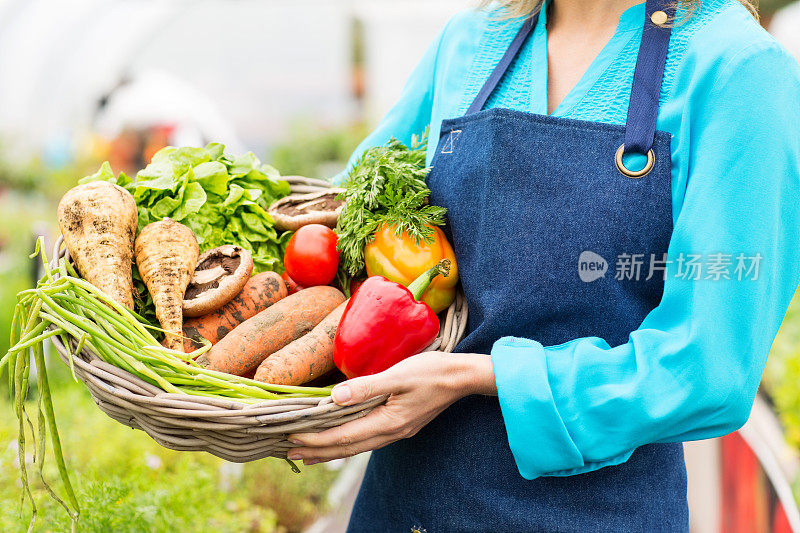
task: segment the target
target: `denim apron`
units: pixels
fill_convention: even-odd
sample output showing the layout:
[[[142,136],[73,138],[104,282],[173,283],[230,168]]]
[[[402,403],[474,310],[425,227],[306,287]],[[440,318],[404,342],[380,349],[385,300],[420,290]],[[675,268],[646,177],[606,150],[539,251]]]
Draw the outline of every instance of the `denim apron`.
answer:
[[[647,0],[643,35],[635,71],[626,126],[565,119],[483,106],[534,27],[538,17],[528,19],[464,117],[444,121],[429,181],[432,203],[448,208],[448,225],[470,311],[467,334],[456,351],[489,353],[495,340],[508,335],[535,339],[548,347],[586,336],[602,337],[612,346],[623,344],[661,299],[664,278],[615,279],[614,264],[622,254],[663,257],[672,233],[670,135],[655,129],[659,97],[670,31],[650,22],[654,11],[674,12],[667,0]],[[625,463],[574,476],[523,479],[514,463],[497,397],[470,396],[455,403],[414,436],[373,452],[350,521],[349,532],[394,533],[484,532],[595,531],[624,532],[688,531],[685,467],[681,443],[641,445]],[[647,164],[637,172],[627,169],[622,153],[648,154]],[[600,276],[603,261],[610,271]]]

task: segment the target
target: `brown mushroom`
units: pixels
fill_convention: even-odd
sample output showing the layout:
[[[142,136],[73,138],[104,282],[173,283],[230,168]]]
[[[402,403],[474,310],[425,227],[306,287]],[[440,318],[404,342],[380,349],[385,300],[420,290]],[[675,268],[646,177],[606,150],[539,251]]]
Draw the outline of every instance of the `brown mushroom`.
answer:
[[[197,317],[206,315],[222,307],[235,297],[242,289],[250,277],[254,266],[252,256],[248,251],[239,246],[225,245],[207,251],[200,255],[194,274],[185,293],[183,303],[183,314],[187,317]]]
[[[295,231],[301,227],[310,224],[322,224],[331,228],[335,227],[344,202],[335,198],[344,190],[339,188],[330,188],[323,191],[307,194],[293,194],[277,201],[270,206],[269,212],[275,223],[276,228],[283,231]]]

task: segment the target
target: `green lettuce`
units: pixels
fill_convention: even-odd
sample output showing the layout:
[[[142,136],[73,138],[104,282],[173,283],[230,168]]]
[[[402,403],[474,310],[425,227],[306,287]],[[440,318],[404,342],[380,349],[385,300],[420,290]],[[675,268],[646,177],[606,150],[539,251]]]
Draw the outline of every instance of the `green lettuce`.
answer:
[[[103,163],[98,172],[82,179],[81,183],[103,180],[117,184],[130,192],[136,201],[138,214],[138,231],[150,223],[169,217],[189,227],[196,236],[201,252],[226,244],[238,245],[250,251],[254,261],[254,273],[269,270],[282,272],[285,247],[291,233],[277,233],[272,219],[267,211],[270,204],[290,193],[289,183],[280,179],[279,172],[271,166],[263,164],[251,153],[235,157],[224,153],[224,144],[212,143],[204,148],[190,147],[167,147],[156,153],[147,167],[138,172],[134,179],[123,173],[115,176],[108,162]],[[152,325],[158,325],[152,300],[135,266],[133,270],[134,285],[137,293],[136,311]]]
[[[192,147],[167,147],[156,153],[147,167],[138,172],[134,180],[123,173],[115,176],[107,161],[96,173],[83,179],[81,183],[100,180],[110,181],[125,188],[132,194],[137,204],[139,231],[148,224],[169,217],[189,227],[197,238],[201,252],[225,244],[239,245],[252,253],[256,272],[271,270],[282,272],[282,257],[289,234],[278,234],[267,210],[272,202],[289,194],[289,187],[275,168],[261,163],[253,153],[236,156],[225,154],[223,144],[213,143],[204,148]]]

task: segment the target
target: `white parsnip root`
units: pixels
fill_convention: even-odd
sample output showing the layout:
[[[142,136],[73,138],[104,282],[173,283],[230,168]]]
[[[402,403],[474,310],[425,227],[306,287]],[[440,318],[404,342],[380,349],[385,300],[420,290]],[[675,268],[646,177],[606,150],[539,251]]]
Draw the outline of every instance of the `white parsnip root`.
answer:
[[[70,255],[73,259],[81,276],[112,299],[130,309],[134,309],[132,274],[133,247],[138,218],[135,201],[130,193],[117,185],[102,180],[79,185],[67,192],[60,201],[57,213],[60,229]]]
[[[183,316],[182,309],[184,294],[197,265],[199,250],[197,240],[189,228],[169,218],[149,224],[143,228],[135,242],[135,257],[140,274],[154,301],[157,317],[166,334],[165,345],[169,349],[182,350],[182,330]]]

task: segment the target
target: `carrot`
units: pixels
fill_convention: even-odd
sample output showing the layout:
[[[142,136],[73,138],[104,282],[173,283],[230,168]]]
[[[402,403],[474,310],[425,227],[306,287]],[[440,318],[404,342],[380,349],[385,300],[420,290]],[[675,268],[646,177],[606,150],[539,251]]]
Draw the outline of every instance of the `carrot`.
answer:
[[[204,354],[197,359],[198,364],[210,369],[241,376],[255,369],[267,357],[310,331],[346,299],[338,289],[327,286],[317,286],[300,291],[281,300],[242,323]]]
[[[96,181],[74,187],[63,196],[58,206],[57,214],[60,229],[71,258],[75,261],[78,271],[84,279],[105,293],[108,297],[131,310],[134,310],[132,271],[134,239],[138,218],[135,201],[131,194],[121,187],[105,181]]]
[[[182,310],[184,294],[195,270],[199,255],[199,248],[196,238],[189,228],[169,218],[149,224],[143,228],[135,242],[136,261],[140,274],[154,301],[157,317],[166,334],[164,345],[169,349],[182,350],[182,330],[183,314]]]
[[[268,271],[251,277],[236,297],[220,309],[201,317],[186,319],[183,326],[184,346],[184,351],[188,353],[202,347],[201,337],[215,344],[223,338],[232,330],[240,324],[288,295],[287,286],[278,274]]]
[[[301,385],[313,380],[325,374],[334,368],[333,352],[333,342],[338,325],[346,306],[346,302],[340,305],[307,334],[270,355],[261,363],[256,372],[254,379],[266,383],[285,385]]]

